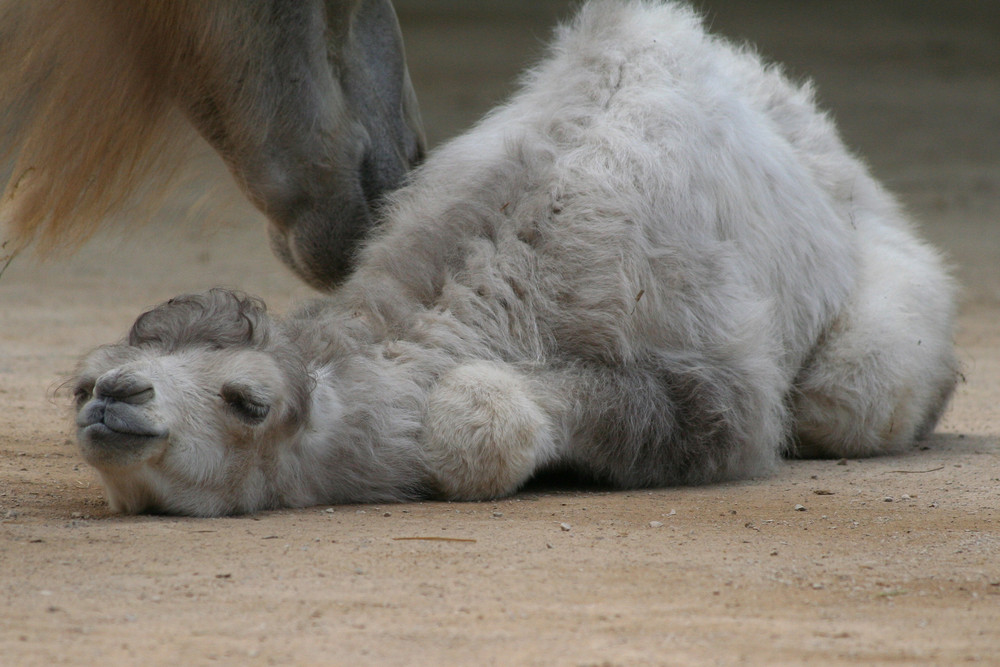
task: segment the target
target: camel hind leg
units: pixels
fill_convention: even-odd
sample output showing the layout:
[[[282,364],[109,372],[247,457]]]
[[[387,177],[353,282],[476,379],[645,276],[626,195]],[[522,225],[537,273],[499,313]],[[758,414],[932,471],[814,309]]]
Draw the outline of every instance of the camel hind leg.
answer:
[[[958,374],[952,339],[954,315],[954,289],[935,252],[901,228],[887,225],[865,231],[862,237],[859,282],[848,304],[821,340],[795,382],[793,409],[798,455],[810,457],[861,457],[897,451],[932,432],[953,390]]]

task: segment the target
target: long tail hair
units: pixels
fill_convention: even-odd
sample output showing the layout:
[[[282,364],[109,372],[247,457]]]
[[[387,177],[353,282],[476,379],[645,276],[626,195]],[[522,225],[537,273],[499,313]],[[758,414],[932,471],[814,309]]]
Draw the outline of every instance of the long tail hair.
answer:
[[[241,34],[239,0],[172,0],[168,2],[133,0],[0,0],[0,175],[7,181],[0,203],[0,258],[33,242],[41,253],[78,246],[114,214],[143,212],[158,204],[192,151],[197,135],[172,102],[178,72],[192,49],[232,47],[232,39],[220,39],[221,34]]]

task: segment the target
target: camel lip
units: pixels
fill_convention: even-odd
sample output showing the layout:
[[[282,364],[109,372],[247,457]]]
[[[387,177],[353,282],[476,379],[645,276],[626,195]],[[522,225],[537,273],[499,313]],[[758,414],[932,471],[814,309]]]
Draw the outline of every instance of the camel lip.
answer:
[[[78,439],[87,457],[104,459],[110,456],[114,458],[138,454],[146,449],[149,443],[166,438],[166,433],[149,431],[139,432],[132,432],[116,430],[101,422],[79,427],[78,432]]]
[[[83,426],[80,429],[81,434],[85,434],[89,438],[98,440],[123,438],[140,440],[163,437],[163,433],[152,429],[134,431],[114,428],[105,422],[98,422]]]
[[[75,421],[81,435],[85,433],[98,441],[120,437],[129,438],[163,437],[167,434],[165,429],[151,422],[136,405],[117,401],[109,402],[96,399],[78,411]]]
[[[108,427],[103,421],[79,427],[77,432],[79,449],[85,461],[99,470],[108,471],[133,468],[144,464],[162,453],[167,446],[166,434],[120,432]]]

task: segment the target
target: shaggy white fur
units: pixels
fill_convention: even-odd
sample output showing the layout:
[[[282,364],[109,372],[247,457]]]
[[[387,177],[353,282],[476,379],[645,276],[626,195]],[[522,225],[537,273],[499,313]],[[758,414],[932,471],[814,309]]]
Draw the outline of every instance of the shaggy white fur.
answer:
[[[588,4],[557,35],[548,57],[526,76],[522,90],[465,135],[438,150],[393,198],[346,285],[282,320],[269,318],[257,300],[220,290],[175,299],[141,316],[124,342],[98,350],[82,363],[77,385],[80,438],[85,457],[100,470],[116,509],[212,514],[318,503],[401,500],[427,494],[468,500],[509,494],[540,469],[562,466],[619,487],[698,483],[763,474],[786,452],[822,456],[864,456],[898,449],[931,431],[955,384],[953,288],[935,252],[916,238],[899,208],[841,143],[830,120],[816,110],[809,86],[797,87],[750,52],[707,35],[692,11],[673,3],[602,1]]]

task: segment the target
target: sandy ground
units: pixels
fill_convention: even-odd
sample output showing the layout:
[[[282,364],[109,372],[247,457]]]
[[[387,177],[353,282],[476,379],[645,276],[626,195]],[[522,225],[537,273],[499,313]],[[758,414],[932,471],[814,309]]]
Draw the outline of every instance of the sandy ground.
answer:
[[[1000,8],[985,2],[712,3],[714,28],[759,43],[763,52],[814,78],[849,141],[914,213],[927,235],[948,253],[964,286],[958,342],[966,378],[936,435],[901,456],[866,461],[790,461],[769,478],[708,487],[631,492],[540,487],[499,503],[324,507],[214,520],[110,516],[95,476],[82,462],[73,443],[67,396],[57,390],[82,352],[119,337],[140,310],[179,292],[223,283],[261,294],[278,311],[308,292],[268,255],[261,216],[231,207],[210,226],[182,216],[186,201],[137,234],[102,236],[71,258],[45,263],[20,256],[0,279],[0,621],[0,664],[92,664],[665,665],[941,665],[1000,664],[1000,232]],[[533,57],[563,3],[519,2],[503,16],[436,14],[437,3],[402,2],[404,27],[430,138],[436,142],[460,130],[508,90],[513,73]]]

